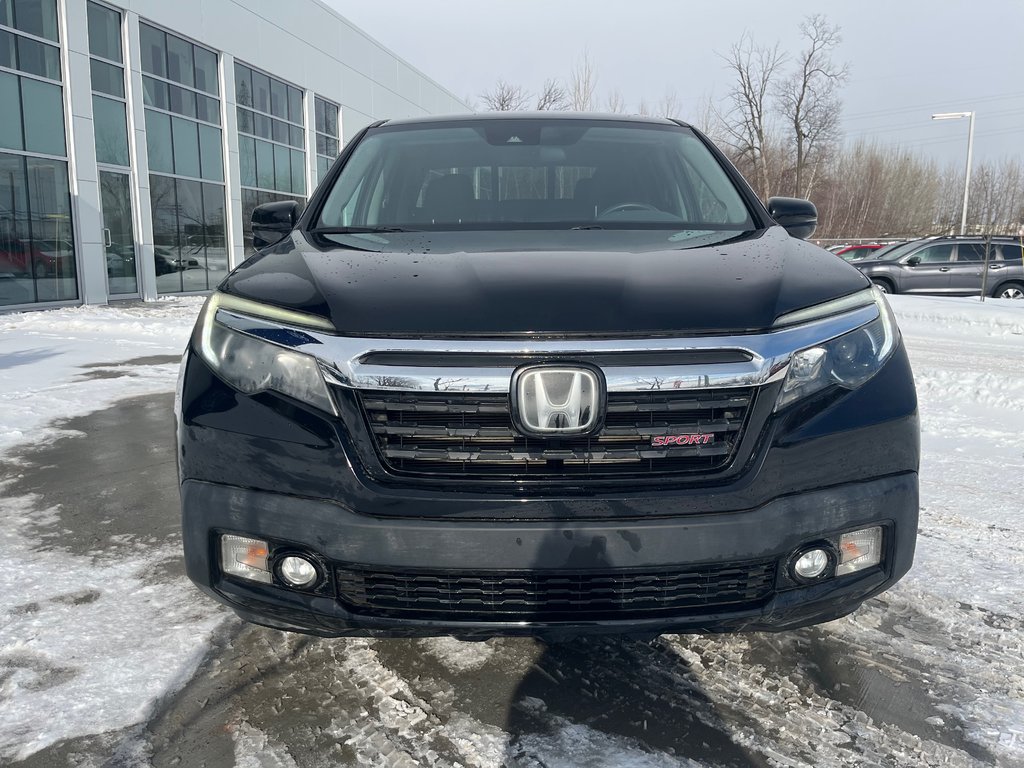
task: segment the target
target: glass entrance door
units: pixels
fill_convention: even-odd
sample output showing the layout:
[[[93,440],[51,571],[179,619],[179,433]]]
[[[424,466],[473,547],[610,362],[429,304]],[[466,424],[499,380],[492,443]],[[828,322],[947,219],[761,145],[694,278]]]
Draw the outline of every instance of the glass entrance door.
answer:
[[[108,293],[111,297],[125,298],[139,295],[137,267],[137,257],[133,224],[130,176],[126,173],[101,170],[100,177],[103,229],[103,243],[106,257]]]

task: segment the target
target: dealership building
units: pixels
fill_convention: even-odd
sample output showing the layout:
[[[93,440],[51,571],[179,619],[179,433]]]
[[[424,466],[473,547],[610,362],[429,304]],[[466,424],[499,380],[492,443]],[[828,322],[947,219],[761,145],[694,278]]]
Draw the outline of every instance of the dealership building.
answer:
[[[377,119],[468,111],[464,103],[317,0],[114,0],[0,0],[0,309],[88,303],[207,291],[252,251],[249,218],[255,205],[278,200],[306,200],[347,139]]]

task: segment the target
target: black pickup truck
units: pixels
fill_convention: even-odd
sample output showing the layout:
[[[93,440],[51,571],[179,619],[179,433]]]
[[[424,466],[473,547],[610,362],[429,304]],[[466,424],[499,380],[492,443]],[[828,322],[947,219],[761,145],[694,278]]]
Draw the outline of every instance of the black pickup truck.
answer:
[[[352,140],[303,210],[290,201],[262,206],[252,216],[258,252],[230,274],[206,303],[184,358],[177,401],[178,458],[187,574],[201,589],[255,623],[319,635],[555,636],[788,629],[838,618],[895,583],[911,566],[917,533],[919,434],[915,388],[901,336],[884,298],[857,269],[802,240],[816,225],[816,211],[807,201],[773,197],[765,208],[726,158],[696,129],[672,120],[547,114],[397,120],[373,124]]]

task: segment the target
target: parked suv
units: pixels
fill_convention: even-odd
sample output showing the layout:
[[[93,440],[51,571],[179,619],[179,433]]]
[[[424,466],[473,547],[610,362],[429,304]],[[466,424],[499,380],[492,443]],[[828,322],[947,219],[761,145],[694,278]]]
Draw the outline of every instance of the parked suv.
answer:
[[[204,591],[260,625],[323,635],[569,636],[597,632],[650,636],[663,632],[787,629],[838,618],[895,583],[911,567],[917,530],[919,449],[916,394],[906,353],[887,302],[856,269],[806,241],[817,215],[808,202],[774,197],[766,209],[720,152],[693,127],[665,119],[506,114],[376,122],[352,140],[302,212],[292,202],[263,205],[252,216],[258,253],[225,278],[203,309],[184,359],[177,401],[178,456],[187,575]]]
[[[986,258],[986,237],[936,237],[912,241],[888,250],[876,258],[853,262],[884,293],[962,295],[978,295],[983,287]],[[1024,269],[1020,239],[1009,237],[992,237],[989,242],[987,280],[984,291],[992,297],[1019,299],[1024,298]]]

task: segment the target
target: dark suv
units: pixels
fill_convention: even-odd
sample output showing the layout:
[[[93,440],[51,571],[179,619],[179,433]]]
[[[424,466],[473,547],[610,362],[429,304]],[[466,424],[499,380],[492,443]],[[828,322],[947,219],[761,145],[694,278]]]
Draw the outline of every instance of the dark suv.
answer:
[[[984,286],[986,294],[998,298],[1024,299],[1024,270],[1021,239],[1009,237],[933,237],[913,241],[886,250],[875,257],[853,262],[881,291],[888,293],[958,295],[978,295]],[[988,266],[987,282],[984,274],[986,263],[986,246]]]
[[[615,117],[498,115],[374,123],[351,142],[302,212],[292,202],[263,205],[252,216],[259,251],[226,278],[201,313],[183,364],[178,401],[178,454],[187,574],[201,589],[255,623],[322,635],[570,636],[595,631],[647,636],[667,631],[781,630],[834,619],[894,584],[911,567],[917,530],[919,449],[916,394],[904,346],[887,302],[855,268],[801,239],[813,231],[817,213],[806,201],[772,198],[766,210],[722,154],[701,133],[677,121]]]

